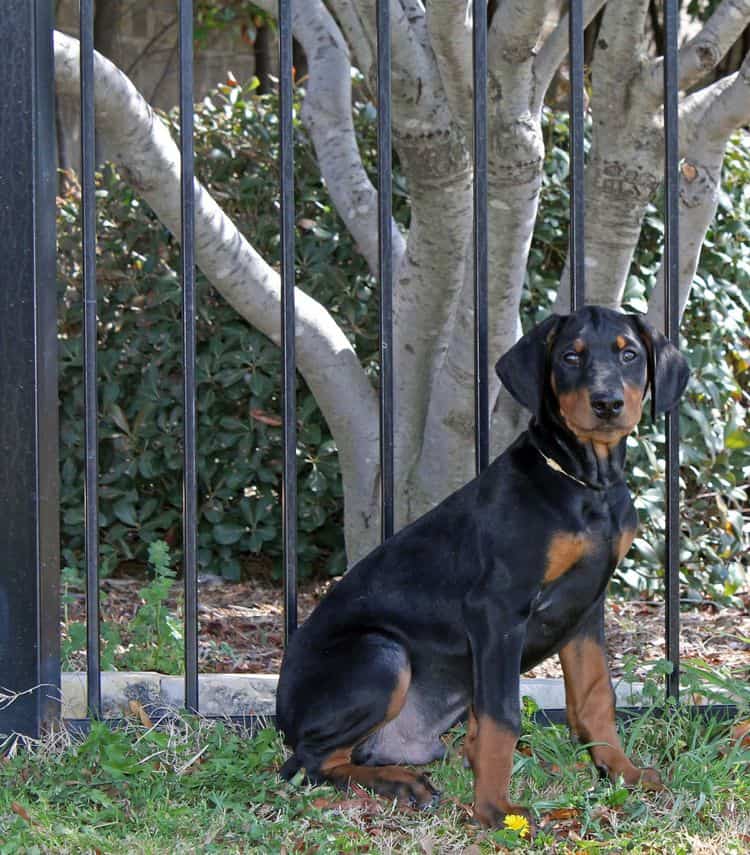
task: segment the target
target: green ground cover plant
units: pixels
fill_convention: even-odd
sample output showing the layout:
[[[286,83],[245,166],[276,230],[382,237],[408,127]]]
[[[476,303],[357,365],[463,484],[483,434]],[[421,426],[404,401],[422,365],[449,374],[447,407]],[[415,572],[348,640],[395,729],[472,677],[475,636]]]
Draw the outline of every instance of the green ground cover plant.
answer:
[[[188,853],[464,853],[524,852],[535,853],[738,853],[747,852],[750,841],[750,744],[743,744],[736,726],[750,711],[749,687],[697,662],[686,666],[686,691],[701,686],[716,699],[733,700],[741,706],[735,723],[692,716],[684,709],[669,708],[662,717],[654,710],[628,723],[623,732],[625,748],[643,763],[656,765],[665,773],[669,790],[649,795],[598,779],[582,747],[572,744],[564,727],[543,727],[532,722],[532,707],[526,703],[523,730],[514,763],[514,797],[533,808],[539,830],[534,840],[509,828],[488,832],[471,825],[468,806],[471,800],[471,772],[463,766],[460,750],[463,728],[457,728],[447,736],[448,758],[429,767],[430,777],[444,795],[435,811],[419,812],[396,807],[358,788],[343,793],[328,787],[310,788],[300,781],[284,784],[275,773],[285,754],[276,731],[267,727],[250,735],[225,723],[178,716],[170,721],[149,722],[144,713],[124,728],[113,729],[96,722],[85,737],[60,732],[37,743],[10,742],[0,763],[0,853]],[[656,667],[650,692],[660,696],[662,667]]]
[[[177,574],[171,567],[171,557],[168,545],[163,541],[154,541],[148,545],[148,567],[151,577],[138,592],[139,601],[129,625],[130,638],[128,644],[124,645],[117,624],[102,620],[100,627],[101,648],[100,657],[102,670],[155,671],[168,674],[181,674],[184,669],[184,632],[182,619],[178,609],[171,608],[168,601]],[[71,567],[62,569],[63,633],[61,640],[61,657],[63,670],[76,670],[70,666],[73,653],[86,649],[86,622],[69,619],[67,608],[70,603],[72,589],[79,587],[78,575]]]

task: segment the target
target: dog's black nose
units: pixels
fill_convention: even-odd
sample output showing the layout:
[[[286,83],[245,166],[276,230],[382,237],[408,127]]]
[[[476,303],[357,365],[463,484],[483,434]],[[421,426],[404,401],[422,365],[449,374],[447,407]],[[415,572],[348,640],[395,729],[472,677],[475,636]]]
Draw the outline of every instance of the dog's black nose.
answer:
[[[618,397],[607,395],[598,395],[591,398],[591,407],[597,417],[604,420],[609,420],[618,416],[621,412],[624,405],[624,401]]]

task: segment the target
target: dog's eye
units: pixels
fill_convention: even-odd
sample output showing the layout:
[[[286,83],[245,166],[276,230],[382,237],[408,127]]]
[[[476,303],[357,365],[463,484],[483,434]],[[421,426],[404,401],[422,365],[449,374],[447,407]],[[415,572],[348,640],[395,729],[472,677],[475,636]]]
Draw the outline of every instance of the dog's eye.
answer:
[[[567,351],[563,356],[563,361],[570,365],[576,366],[580,364],[581,360],[580,354],[574,351]]]
[[[625,349],[621,355],[622,361],[626,363],[632,362],[637,357],[637,353],[632,349]]]

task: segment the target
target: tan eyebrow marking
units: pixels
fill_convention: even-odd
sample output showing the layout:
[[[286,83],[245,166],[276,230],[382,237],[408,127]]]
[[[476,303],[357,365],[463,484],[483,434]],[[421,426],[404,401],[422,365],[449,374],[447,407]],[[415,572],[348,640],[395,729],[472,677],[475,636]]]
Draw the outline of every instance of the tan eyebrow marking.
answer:
[[[576,353],[580,353],[584,351],[586,346],[584,341],[580,337],[573,341],[573,349]]]
[[[627,341],[623,335],[618,335],[616,339],[616,344],[618,349],[623,350],[627,345]]]

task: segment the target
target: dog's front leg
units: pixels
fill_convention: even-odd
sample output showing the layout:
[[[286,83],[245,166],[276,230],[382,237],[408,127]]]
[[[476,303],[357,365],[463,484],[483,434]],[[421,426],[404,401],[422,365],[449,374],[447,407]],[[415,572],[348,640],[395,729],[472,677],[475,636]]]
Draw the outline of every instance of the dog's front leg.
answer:
[[[526,620],[510,614],[508,609],[483,593],[472,592],[465,605],[464,613],[472,651],[473,673],[473,705],[470,709],[465,752],[474,773],[474,818],[485,826],[501,826],[506,814],[521,814],[531,821],[528,811],[509,802],[509,788],[514,752],[520,729],[520,709],[519,694],[520,664],[526,629]]]
[[[599,772],[615,781],[620,775],[627,786],[641,785],[648,789],[664,789],[658,770],[649,767],[643,768],[636,767],[623,751],[616,728],[615,699],[606,658],[603,603],[603,597],[576,635],[561,648],[559,654],[564,676],[568,722],[572,732],[581,741],[589,744],[589,752]]]

